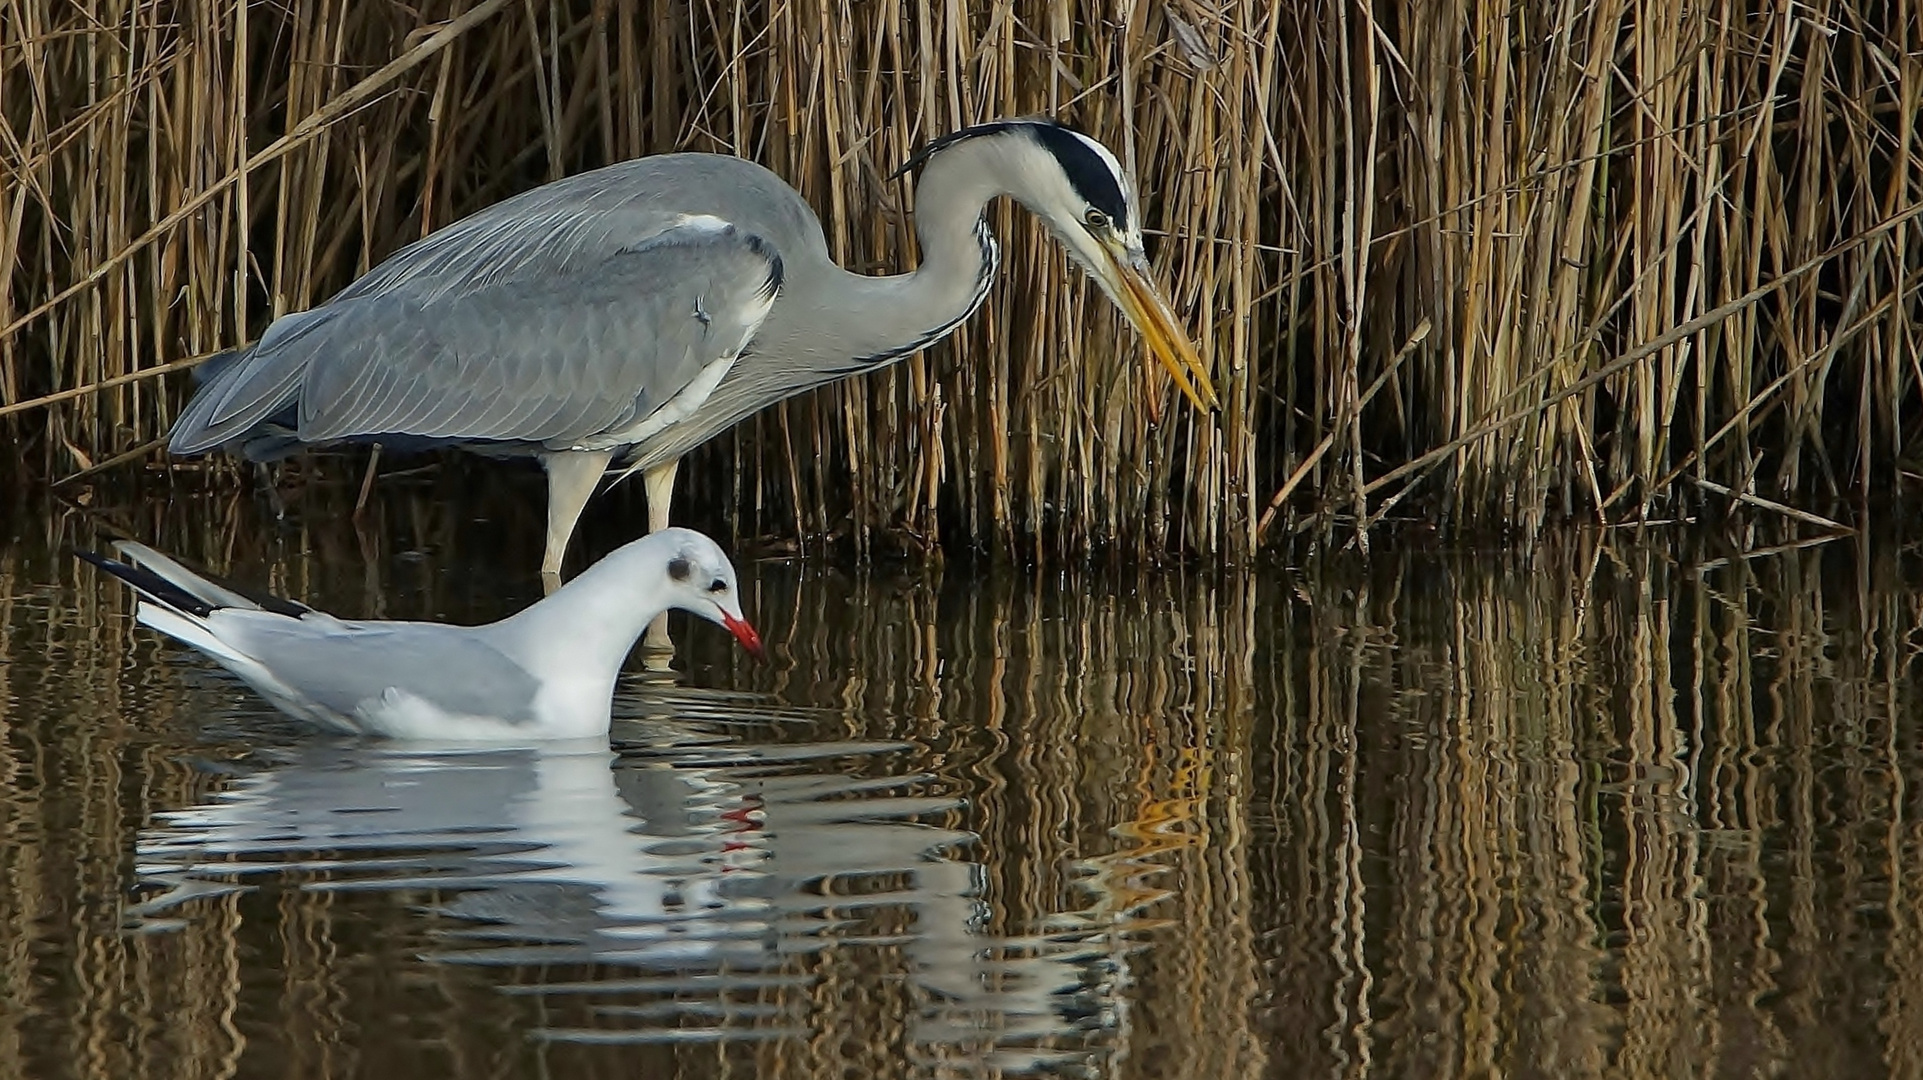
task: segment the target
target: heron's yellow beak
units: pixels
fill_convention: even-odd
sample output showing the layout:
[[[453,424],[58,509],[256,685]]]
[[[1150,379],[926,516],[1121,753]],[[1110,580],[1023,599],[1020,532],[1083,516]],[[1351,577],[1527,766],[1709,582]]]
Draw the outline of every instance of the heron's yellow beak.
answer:
[[[1108,241],[1101,244],[1115,286],[1110,293],[1125,315],[1142,336],[1151,351],[1197,410],[1207,412],[1218,408],[1218,399],[1205,366],[1192,345],[1188,336],[1149,275],[1146,259],[1125,249],[1119,242]]]

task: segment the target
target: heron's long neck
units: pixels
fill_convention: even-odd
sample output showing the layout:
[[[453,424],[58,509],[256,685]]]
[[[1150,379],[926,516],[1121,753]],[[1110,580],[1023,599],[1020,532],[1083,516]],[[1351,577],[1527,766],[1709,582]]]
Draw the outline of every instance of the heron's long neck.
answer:
[[[1006,192],[997,179],[993,150],[984,141],[959,143],[928,160],[917,188],[915,222],[922,255],[921,265],[906,274],[873,277],[834,270],[812,296],[794,294],[798,318],[789,356],[804,356],[822,381],[885,364],[945,337],[982,302],[997,269],[1000,254],[982,216],[988,203]]]

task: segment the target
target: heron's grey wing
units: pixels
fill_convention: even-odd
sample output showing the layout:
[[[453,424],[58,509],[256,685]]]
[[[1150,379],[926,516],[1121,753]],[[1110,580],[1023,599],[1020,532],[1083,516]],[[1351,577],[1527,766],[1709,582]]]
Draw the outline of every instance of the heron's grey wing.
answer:
[[[728,155],[677,153],[634,159],[555,181],[520,193],[448,225],[395,252],[313,313],[322,313],[340,303],[386,296],[411,296],[423,305],[515,282],[540,282],[638,247],[683,226],[730,222],[767,240],[794,259],[828,261],[828,251],[819,224],[805,200],[775,174],[754,163]],[[261,339],[264,347],[301,329],[298,315],[282,317]]]
[[[725,206],[743,209],[785,238],[801,237],[814,248],[822,243],[807,204],[769,172],[740,159],[707,155],[667,155],[628,162],[534,188],[443,228],[397,252],[324,305],[279,317],[251,349],[212,368],[171,431],[169,452],[186,455],[202,453],[241,438],[285,412],[302,397],[308,365],[317,358],[361,346],[352,335],[365,329],[371,301],[395,301],[394,307],[375,303],[375,310],[408,310],[407,300],[424,309],[453,300],[576,279],[674,232],[737,216]],[[689,214],[685,206],[708,206],[720,215]]]
[[[562,448],[640,424],[686,391],[705,397],[761,325],[781,285],[781,261],[769,244],[716,218],[691,218],[641,245],[539,280],[503,283],[423,302],[400,294],[355,303],[356,310],[307,335],[310,341],[345,339],[309,362],[301,391],[299,435],[310,442],[386,433],[462,439],[536,442]]]
[[[307,334],[325,325],[343,310],[329,305],[279,317],[252,348],[229,360],[229,353],[208,362],[219,365],[204,375],[202,384],[175,422],[169,437],[169,452],[180,456],[202,453],[246,435],[287,409],[296,399],[307,362],[316,354],[314,349],[303,344]]]
[[[362,703],[379,698],[390,687],[422,698],[451,713],[525,722],[535,719],[533,708],[540,684],[532,674],[502,652],[459,628],[417,623],[380,625],[297,620],[267,613],[227,609],[210,614],[206,623],[222,641],[260,663],[285,685],[328,709],[350,717]]]
[[[474,213],[400,249],[330,300],[328,306],[362,299],[406,295],[426,304],[519,281],[536,282],[636,247],[685,224],[692,216],[674,205],[674,178],[638,163],[579,175],[531,189]]]

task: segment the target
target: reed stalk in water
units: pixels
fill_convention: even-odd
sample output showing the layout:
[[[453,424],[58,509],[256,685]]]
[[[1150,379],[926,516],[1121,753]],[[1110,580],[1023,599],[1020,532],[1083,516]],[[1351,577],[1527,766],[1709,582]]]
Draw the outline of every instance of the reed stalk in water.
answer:
[[[911,190],[888,174],[918,143],[969,122],[1034,111],[1065,116],[1116,147],[1139,174],[1157,267],[1214,365],[1225,408],[1204,419],[1134,373],[1137,343],[1024,214],[997,209],[1007,269],[980,315],[952,339],[890,370],[769,409],[690,459],[686,484],[739,531],[915,549],[955,541],[1026,554],[1209,552],[1235,557],[1292,534],[1355,537],[1401,516],[1529,534],[1558,517],[1632,523],[1735,507],[1825,519],[1835,496],[1859,502],[1903,488],[1917,413],[1920,167],[1915,122],[1923,87],[1919,20],[1868,0],[1780,4],[1272,3],[972,6],[839,0],[795,6],[654,0],[364,4],[0,0],[0,253],[0,412],[18,475],[54,481],[151,448],[190,389],[179,361],[253,339],[273,315],[318,303],[399,245],[516,191],[609,161],[678,148],[740,153],[775,168],[821,211],[836,257],[861,270],[896,270],[912,263]]]

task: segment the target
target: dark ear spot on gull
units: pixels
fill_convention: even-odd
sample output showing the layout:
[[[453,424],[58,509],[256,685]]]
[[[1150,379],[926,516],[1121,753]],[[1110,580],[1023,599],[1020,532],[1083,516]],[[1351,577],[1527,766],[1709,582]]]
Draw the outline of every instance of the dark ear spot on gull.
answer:
[[[685,557],[676,557],[669,562],[667,568],[670,577],[676,581],[685,582],[690,578],[692,569],[690,561]]]

